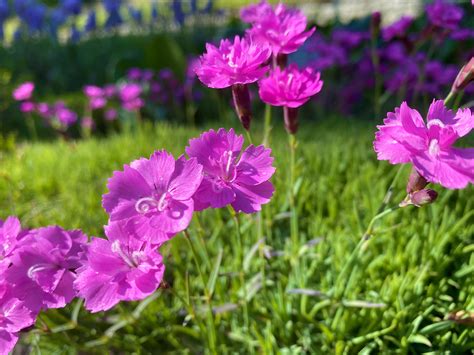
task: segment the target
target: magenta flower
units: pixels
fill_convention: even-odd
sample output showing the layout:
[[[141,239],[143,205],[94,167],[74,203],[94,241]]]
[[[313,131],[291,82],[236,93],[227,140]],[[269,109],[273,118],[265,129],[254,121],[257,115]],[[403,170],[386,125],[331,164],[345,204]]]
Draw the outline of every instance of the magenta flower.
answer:
[[[89,107],[93,110],[102,108],[107,104],[107,100],[106,98],[104,89],[101,88],[96,86],[90,85],[84,87],[84,94],[88,97],[89,103]]]
[[[442,0],[436,0],[435,2],[426,6],[427,15],[429,20],[433,25],[450,30],[453,30],[457,28],[464,14],[462,8],[454,4],[449,3]]]
[[[154,152],[149,159],[142,158],[134,161],[129,165],[124,165],[123,171],[115,171],[113,175],[108,181],[107,185],[109,192],[103,196],[102,205],[109,215],[111,221],[130,219],[136,233],[149,242],[155,244],[160,244],[167,240],[173,235],[186,229],[191,220],[194,209],[193,196],[202,181],[202,166],[194,159],[186,160],[182,157],[175,161],[172,155],[163,150]]]
[[[21,226],[20,222],[17,217],[10,216],[4,221],[0,221],[0,276],[8,268],[11,262],[10,259],[11,256],[16,247],[21,236]]]
[[[92,312],[106,311],[121,301],[141,300],[153,293],[161,283],[165,268],[162,262],[162,257],[151,244],[136,238],[126,226],[126,223],[115,222],[105,227],[105,232],[108,239],[92,238],[87,254],[87,258],[77,272],[78,276],[74,284],[79,296],[85,299],[85,308]]]
[[[273,9],[271,5],[265,0],[261,0],[259,4],[252,4],[245,7],[241,9],[240,14],[241,20],[244,22],[253,24],[253,23],[257,22],[262,19],[262,17],[266,16],[273,13]]]
[[[315,27],[305,32],[307,25],[307,20],[304,14],[299,9],[291,9],[280,3],[275,7],[274,11],[267,11],[265,5],[261,5],[256,14],[261,18],[253,22],[253,26],[248,31],[251,37],[257,42],[263,45],[270,45],[272,52],[275,56],[278,54],[287,54],[295,52],[315,31]]]
[[[21,102],[20,107],[20,111],[24,113],[30,113],[34,111],[35,111],[35,105],[33,102],[27,101],[23,101],[25,102]]]
[[[406,36],[407,31],[413,22],[414,18],[410,16],[402,16],[401,18],[390,25],[382,28],[382,37],[385,41],[389,41],[395,38],[400,38]]]
[[[53,114],[53,110],[47,103],[41,102],[36,105],[36,110],[38,114],[42,117],[46,119],[50,119],[51,118]]]
[[[30,82],[25,82],[13,91],[13,98],[17,101],[23,101],[30,100],[35,87],[34,83]]]
[[[55,110],[56,117],[60,124],[66,127],[67,127],[73,124],[77,121],[77,114],[66,107],[63,103],[59,103],[59,105],[56,105]]]
[[[0,354],[9,354],[13,349],[18,340],[18,333],[23,329],[32,325],[35,321],[35,316],[21,301],[13,297],[7,290],[0,299]]]
[[[207,52],[200,57],[201,65],[196,69],[196,73],[202,83],[211,88],[225,88],[237,84],[247,84],[255,82],[265,74],[269,67],[265,65],[271,54],[270,50],[267,46],[258,45],[249,39],[236,36],[233,43],[227,39],[221,40],[220,44],[218,48],[211,44],[206,44],[206,48]]]
[[[142,93],[142,89],[140,85],[132,83],[124,84],[120,89],[119,96],[122,102],[122,107],[126,110],[130,111],[134,111],[138,110],[143,107],[144,103],[140,96]]]
[[[15,296],[22,300],[28,308],[37,311],[42,309],[63,307],[75,297],[73,282],[75,278],[74,270],[80,266],[80,258],[86,247],[87,237],[80,230],[66,231],[59,227],[53,226],[30,231],[28,235],[21,239],[21,242],[11,259],[12,264],[5,273],[6,282],[12,285]]]
[[[142,77],[142,70],[139,68],[133,67],[135,68],[130,68],[127,73],[127,77],[129,80],[136,81],[140,80]]]
[[[379,126],[374,143],[374,147],[379,160],[388,160],[391,164],[412,163],[420,175],[430,182],[437,183],[449,189],[460,189],[465,187],[470,183],[474,183],[474,148],[458,148],[452,146],[457,139],[466,135],[474,128],[474,117],[469,109],[459,109],[456,113],[445,108],[443,100],[434,100],[429,108],[426,125],[420,114],[403,102],[400,108],[396,108],[394,113],[390,112],[384,121],[384,125]]]
[[[301,106],[322,89],[323,82],[320,78],[320,72],[314,72],[312,68],[307,67],[301,72],[295,64],[291,64],[288,68],[282,70],[278,67],[271,71],[269,76],[259,81],[259,95],[264,102],[274,106],[284,106],[294,108]]]
[[[216,132],[212,129],[189,141],[189,146],[185,148],[188,155],[195,158],[203,166],[204,178],[194,197],[196,203],[195,210],[201,210],[209,207],[218,208],[231,204],[235,211],[242,211],[246,213],[252,213],[261,210],[261,205],[269,202],[273,194],[274,189],[269,180],[276,170],[272,165],[271,149],[267,149],[262,145],[257,147],[250,145],[242,153],[243,137],[236,135],[233,129],[227,131],[222,128]]]
[[[104,117],[106,121],[114,121],[117,117],[117,110],[113,108],[109,108],[111,109],[106,110],[104,114]]]

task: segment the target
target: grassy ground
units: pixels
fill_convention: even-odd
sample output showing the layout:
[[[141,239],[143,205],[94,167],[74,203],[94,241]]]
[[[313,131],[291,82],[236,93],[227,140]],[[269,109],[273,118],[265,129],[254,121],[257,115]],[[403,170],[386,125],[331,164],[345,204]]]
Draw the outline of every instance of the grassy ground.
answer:
[[[374,236],[363,253],[355,262],[353,275],[345,287],[347,291],[342,299],[334,296],[334,285],[343,266],[378,207],[397,168],[376,160],[371,145],[374,129],[373,125],[333,119],[320,124],[302,126],[298,149],[296,190],[300,233],[291,241],[288,200],[289,158],[287,140],[283,132],[275,132],[271,143],[276,160],[277,171],[273,179],[276,189],[274,198],[261,215],[240,217],[243,249],[239,247],[235,223],[228,210],[212,210],[196,215],[189,230],[200,260],[199,264],[211,292],[218,352],[313,353],[414,353],[449,350],[453,353],[466,353],[474,347],[473,328],[447,320],[448,314],[462,310],[474,311],[474,209],[473,188],[455,192],[435,187],[441,196],[434,205],[419,208],[407,208],[385,218],[376,228]],[[3,217],[16,213],[28,228],[57,223],[68,229],[81,228],[90,235],[102,235],[101,227],[108,220],[99,203],[108,177],[123,164],[141,156],[149,156],[154,149],[166,148],[177,156],[182,153],[188,139],[199,134],[199,130],[161,125],[138,132],[74,143],[47,143],[22,146],[13,155],[3,156],[0,166],[0,204]],[[23,337],[23,342],[44,353],[102,353],[106,350],[122,353],[203,353],[214,339],[201,281],[185,238],[179,234],[162,250],[167,268],[165,278],[169,288],[159,290],[149,302],[121,304],[109,312],[91,315],[79,308],[77,325],[69,320],[77,303],[62,311],[50,311],[40,317],[38,329]],[[402,199],[408,170],[407,166],[395,190],[394,202]],[[304,294],[297,289],[309,289]]]

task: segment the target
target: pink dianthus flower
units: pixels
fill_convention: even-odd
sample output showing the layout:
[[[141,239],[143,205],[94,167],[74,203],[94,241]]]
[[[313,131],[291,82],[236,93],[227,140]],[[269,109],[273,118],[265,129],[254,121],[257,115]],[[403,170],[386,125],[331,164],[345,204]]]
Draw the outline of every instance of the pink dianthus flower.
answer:
[[[449,189],[463,189],[470,183],[474,183],[474,148],[458,148],[453,146],[458,139],[468,134],[474,127],[474,117],[469,109],[460,109],[455,112],[446,108],[442,100],[434,100],[429,109],[426,124],[418,111],[409,107],[405,101],[393,112],[388,113],[383,125],[378,126],[378,130],[374,143],[374,147],[379,160],[387,160],[392,164],[411,163],[421,176],[429,182],[437,183]]]
[[[35,87],[34,83],[30,82],[25,82],[13,91],[13,98],[17,101],[23,101],[30,100],[32,96]]]
[[[200,186],[194,197],[196,210],[201,210],[209,207],[220,208],[230,204],[236,212],[253,213],[261,209],[261,205],[269,202],[274,192],[274,187],[269,180],[276,170],[272,165],[271,149],[267,149],[262,145],[257,147],[250,145],[242,152],[243,139],[242,135],[237,136],[232,128],[228,131],[222,128],[216,132],[212,129],[189,141],[189,146],[185,148],[188,155],[195,158],[203,167],[204,177]]]

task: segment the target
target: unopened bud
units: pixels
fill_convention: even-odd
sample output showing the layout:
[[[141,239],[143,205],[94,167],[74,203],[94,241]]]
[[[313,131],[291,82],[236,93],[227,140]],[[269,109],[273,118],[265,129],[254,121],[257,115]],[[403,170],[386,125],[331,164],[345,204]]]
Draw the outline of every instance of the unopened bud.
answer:
[[[282,69],[286,67],[288,60],[288,55],[283,53],[278,53],[277,58],[277,65]]]
[[[380,31],[381,19],[381,13],[377,11],[376,11],[372,13],[371,17],[370,28],[372,37],[377,37]]]
[[[412,169],[406,188],[406,192],[409,194],[423,189],[428,185],[428,181],[422,176],[421,176],[415,168],[412,168]]]
[[[457,92],[465,88],[470,82],[474,81],[474,57],[472,57],[468,63],[462,67],[457,76],[455,80],[451,90],[454,92]]]
[[[299,125],[298,118],[298,108],[294,108],[286,107],[286,105],[283,109],[284,113],[284,120],[285,128],[289,134],[296,134]]]
[[[247,85],[243,84],[236,84],[232,86],[232,90],[233,100],[235,108],[237,115],[243,126],[247,131],[250,129],[250,125],[252,117],[251,108],[251,103],[249,90]]]
[[[411,196],[411,200],[412,204],[418,207],[420,207],[424,205],[433,203],[437,198],[438,196],[437,192],[431,189],[425,189],[418,191],[414,192]]]

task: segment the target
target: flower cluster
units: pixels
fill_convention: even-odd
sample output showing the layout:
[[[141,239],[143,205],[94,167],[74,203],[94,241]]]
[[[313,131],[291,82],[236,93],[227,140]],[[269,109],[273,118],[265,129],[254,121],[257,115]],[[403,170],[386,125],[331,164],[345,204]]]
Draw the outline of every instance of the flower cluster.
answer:
[[[48,104],[44,102],[35,102],[33,97],[35,86],[33,82],[25,82],[19,86],[14,90],[12,95],[15,100],[20,102],[20,111],[24,113],[35,113],[42,117],[45,124],[49,125],[59,131],[65,131],[70,126],[74,124],[77,120],[77,114],[69,108],[66,105],[63,101],[58,101],[53,104]]]
[[[236,212],[253,213],[261,209],[261,205],[269,202],[274,192],[270,179],[275,172],[271,150],[264,147],[251,145],[243,149],[243,137],[232,130],[227,131],[221,128],[217,131],[211,130],[191,139],[185,150],[187,154],[176,159],[169,153],[163,150],[154,152],[149,159],[141,158],[125,165],[121,171],[115,171],[107,183],[108,191],[103,197],[102,204],[110,219],[104,229],[105,238],[92,237],[89,242],[87,236],[80,230],[65,230],[57,226],[52,226],[29,230],[23,230],[17,217],[10,217],[0,224],[0,308],[2,315],[0,322],[0,353],[5,354],[12,350],[18,338],[18,332],[34,323],[39,312],[52,308],[63,308],[76,297],[85,299],[85,308],[92,312],[106,311],[122,301],[141,300],[155,292],[162,282],[165,268],[159,249],[163,244],[188,227],[195,211],[201,211],[207,208],[220,208],[230,205]]]
[[[19,220],[15,217],[8,217],[4,222],[0,222],[0,236],[2,240],[0,270],[0,307],[2,315],[0,322],[0,354],[7,354],[14,346],[18,338],[18,332],[34,323],[39,312],[51,308],[62,308],[77,295],[73,285],[76,278],[76,272],[87,249],[87,237],[79,230],[66,231],[59,227],[55,226],[29,230],[22,229]]]
[[[223,89],[231,86],[236,112],[244,128],[249,131],[252,116],[251,111],[251,103],[248,85],[258,81],[260,89],[259,91],[261,99],[268,104],[285,108],[285,125],[289,133],[294,134],[297,128],[296,107],[300,106],[321,90],[322,83],[319,79],[321,75],[308,68],[300,71],[296,65],[292,65],[286,70],[280,68],[286,65],[287,54],[295,52],[315,31],[314,27],[306,32],[307,22],[306,18],[300,10],[288,8],[281,3],[274,8],[265,0],[256,5],[251,5],[242,9],[241,14],[242,21],[253,24],[251,28],[247,30],[244,38],[236,36],[232,42],[227,39],[221,41],[219,47],[207,43],[206,48],[206,53],[202,55],[200,64],[196,69],[196,73],[202,83],[211,88]]]
[[[454,49],[460,47],[472,48],[470,43],[474,38],[474,33],[461,7],[446,0],[438,0],[426,5],[425,18],[418,19],[408,16],[404,16],[392,23],[382,27],[376,31],[368,26],[364,28],[357,24],[334,28],[327,36],[317,32],[308,39],[300,52],[295,56],[299,63],[303,63],[324,74],[335,75],[321,97],[318,104],[324,104],[331,108],[340,107],[344,113],[354,113],[358,108],[362,111],[367,108],[366,98],[375,99],[373,93],[378,84],[385,97],[376,99],[382,102],[398,102],[403,96],[408,100],[420,102],[422,98],[426,101],[433,97],[444,97],[447,93],[447,85],[453,82],[457,72],[457,65],[453,65],[452,60],[444,61],[449,58],[457,58],[462,63],[474,55],[470,50],[459,52]],[[433,54],[440,53],[440,45],[443,45],[442,56],[434,59]],[[472,94],[474,87],[466,87],[467,92]],[[451,41],[462,41],[456,45]],[[430,48],[438,48],[432,53]]]
[[[446,108],[442,100],[434,100],[430,106],[425,123],[419,112],[411,108],[404,102],[395,111],[388,114],[383,125],[379,126],[374,145],[379,160],[388,160],[391,164],[412,163],[417,172],[428,182],[437,183],[448,189],[463,189],[470,183],[474,183],[474,148],[458,148],[453,145],[460,138],[467,135],[474,127],[474,117],[469,109],[460,109],[455,112]]]
[[[202,134],[199,138],[191,139],[186,150],[188,157],[183,155],[176,159],[169,153],[163,150],[154,152],[148,159],[142,158],[125,165],[121,171],[115,171],[107,183],[108,191],[103,197],[102,204],[109,217],[109,224],[105,228],[107,240],[94,238],[81,268],[77,270],[76,286],[81,297],[86,298],[85,307],[92,312],[107,310],[120,301],[141,299],[154,292],[161,282],[164,270],[161,255],[156,251],[159,247],[189,226],[194,212],[209,208],[220,208],[230,205],[238,212],[251,213],[258,211],[261,205],[269,202],[274,190],[269,181],[275,170],[272,164],[271,150],[264,147],[251,145],[242,151],[243,137],[235,134],[233,130],[221,129],[217,132],[211,130]]]

